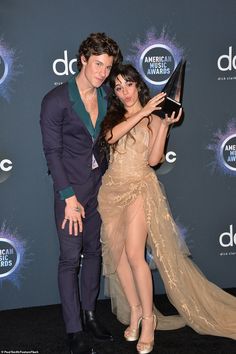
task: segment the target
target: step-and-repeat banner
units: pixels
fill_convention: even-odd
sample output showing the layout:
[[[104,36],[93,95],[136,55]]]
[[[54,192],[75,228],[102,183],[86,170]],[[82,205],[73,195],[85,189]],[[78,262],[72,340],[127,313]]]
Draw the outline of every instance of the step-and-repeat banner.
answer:
[[[172,129],[166,151],[166,160],[156,172],[165,188],[174,218],[191,251],[194,261],[209,279],[224,288],[235,287],[236,243],[236,219],[235,212],[236,190],[236,42],[235,29],[236,7],[235,0],[209,0],[197,2],[165,0],[164,2],[154,0],[93,1],[53,0],[49,1],[10,0],[1,2],[0,11],[0,210],[0,309],[6,309],[59,303],[57,282],[58,242],[54,223],[52,182],[47,169],[42,149],[39,118],[41,100],[46,92],[65,81],[76,72],[75,54],[82,40],[92,32],[105,32],[118,42],[123,52],[125,60],[136,66],[151,89],[152,94],[159,92],[172,73],[181,57],[187,60],[185,78],[184,101],[185,116],[181,125]],[[164,289],[158,271],[153,270],[156,293],[163,293]],[[104,285],[101,277],[100,299],[104,297]],[[149,252],[146,256],[151,259]]]

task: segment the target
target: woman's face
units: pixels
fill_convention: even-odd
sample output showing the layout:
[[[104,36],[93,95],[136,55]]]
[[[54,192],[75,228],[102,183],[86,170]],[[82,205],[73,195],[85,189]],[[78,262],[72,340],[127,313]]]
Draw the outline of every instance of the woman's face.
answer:
[[[138,95],[138,91],[136,83],[125,79],[119,74],[116,79],[115,82],[115,86],[114,91],[116,95],[123,104],[126,109],[133,108],[137,105],[138,107],[141,105],[139,99]]]

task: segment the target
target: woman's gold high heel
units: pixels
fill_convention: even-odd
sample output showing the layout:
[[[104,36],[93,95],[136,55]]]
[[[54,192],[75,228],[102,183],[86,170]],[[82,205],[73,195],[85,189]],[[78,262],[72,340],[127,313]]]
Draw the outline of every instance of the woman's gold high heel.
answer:
[[[132,328],[128,327],[125,331],[124,333],[124,337],[126,340],[127,341],[134,341],[138,340],[139,336],[140,328],[142,317],[142,315],[138,320],[137,328]],[[139,305],[131,306],[131,309],[136,309],[140,307],[141,307],[140,303]]]
[[[137,345],[137,350],[139,354],[147,354],[151,352],[152,352],[154,345],[154,339],[150,342],[143,342],[139,341]],[[154,314],[151,316],[142,317],[142,320],[147,320],[151,318],[153,318],[153,323],[154,331],[155,331],[157,324],[157,319],[155,314]]]

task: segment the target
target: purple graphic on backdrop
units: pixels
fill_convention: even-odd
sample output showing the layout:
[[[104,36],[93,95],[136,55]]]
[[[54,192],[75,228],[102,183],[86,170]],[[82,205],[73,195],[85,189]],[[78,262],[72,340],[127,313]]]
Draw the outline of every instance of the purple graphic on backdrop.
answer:
[[[15,50],[11,48],[4,42],[2,38],[0,38],[0,96],[1,96],[9,102],[10,100],[12,88],[11,87],[12,82],[15,78],[20,72],[19,69],[19,65],[16,65],[16,55]]]
[[[213,136],[213,142],[207,146],[207,149],[213,151],[215,158],[210,164],[214,173],[217,169],[221,171],[226,175],[236,176],[236,120],[234,117],[228,124],[224,132],[219,129]]]
[[[155,30],[153,29],[146,33],[146,38],[142,43],[140,39],[138,39],[131,45],[130,54],[126,55],[126,60],[132,63],[141,74],[151,89],[156,89],[157,85],[160,90],[168,80],[178,63],[184,55],[184,50],[176,42],[174,38],[170,38],[165,29],[163,29],[161,34],[157,37]]]
[[[29,261],[26,256],[26,241],[22,240],[16,231],[12,232],[9,227],[7,227],[5,221],[0,230],[0,285],[2,285],[3,281],[9,281],[13,283],[17,288],[20,288],[21,279],[22,277],[22,273]]]
[[[179,220],[179,218],[177,218],[175,222],[176,222],[177,228],[178,228],[181,239],[186,243],[189,249],[193,249],[194,247],[194,242],[192,238],[190,238],[190,232],[189,228],[183,225]]]

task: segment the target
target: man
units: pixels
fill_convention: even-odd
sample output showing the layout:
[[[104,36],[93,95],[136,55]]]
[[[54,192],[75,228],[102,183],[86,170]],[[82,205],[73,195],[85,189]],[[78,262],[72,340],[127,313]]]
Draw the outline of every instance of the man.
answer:
[[[77,55],[78,74],[67,82],[49,92],[44,98],[42,102],[40,123],[42,132],[44,150],[49,170],[54,181],[55,207],[55,215],[60,247],[60,254],[58,272],[58,281],[64,319],[71,353],[76,354],[87,354],[93,352],[85,340],[81,319],[83,317],[84,329],[92,333],[94,338],[100,340],[112,340],[111,334],[102,327],[98,322],[95,315],[95,303],[99,292],[101,256],[100,233],[101,220],[97,210],[97,194],[106,165],[98,145],[98,137],[101,123],[106,113],[106,93],[101,86],[107,78],[113,65],[122,60],[122,56],[118,45],[104,33],[92,33],[87,39],[82,42]],[[81,254],[82,256],[82,265],[80,277],[80,299],[79,299],[78,276]]]

